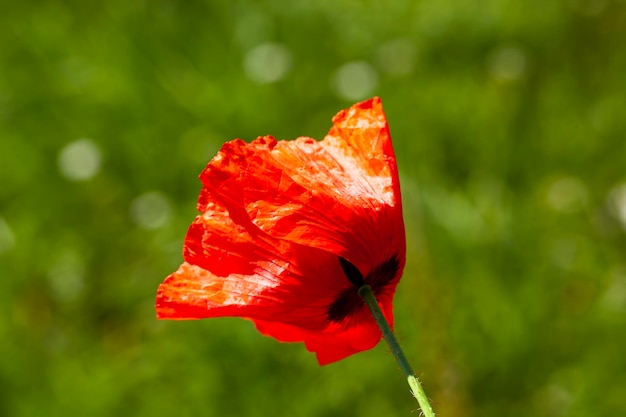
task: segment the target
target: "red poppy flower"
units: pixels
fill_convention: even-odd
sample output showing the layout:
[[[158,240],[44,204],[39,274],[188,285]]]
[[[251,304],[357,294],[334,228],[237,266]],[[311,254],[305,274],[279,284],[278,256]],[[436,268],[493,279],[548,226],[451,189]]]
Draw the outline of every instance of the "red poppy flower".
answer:
[[[156,301],[157,316],[161,319],[192,319],[233,316],[251,319],[261,333],[284,342],[303,342],[309,351],[315,352],[320,364],[326,364],[373,347],[380,341],[381,334],[370,312],[356,291],[362,284],[370,285],[388,321],[392,323],[392,299],[405,263],[405,238],[397,167],[387,124],[380,99],[374,98],[341,111],[333,119],[333,126],[322,142],[303,137],[290,141],[277,141],[271,136],[261,137],[248,144],[239,139],[227,142],[199,176],[203,185],[197,206],[200,213],[189,228],[184,245],[184,263],[159,286]]]

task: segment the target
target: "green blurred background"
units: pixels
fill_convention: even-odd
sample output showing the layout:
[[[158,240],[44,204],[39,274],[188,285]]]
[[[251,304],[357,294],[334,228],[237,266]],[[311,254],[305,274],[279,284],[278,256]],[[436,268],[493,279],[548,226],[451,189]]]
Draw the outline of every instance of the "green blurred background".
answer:
[[[301,344],[281,344],[258,334],[249,322],[232,318],[189,322],[156,322],[153,304],[157,284],[180,264],[183,237],[195,213],[200,171],[226,140],[269,134],[285,139],[301,136],[323,137],[335,112],[372,95],[382,96],[394,140],[402,182],[409,254],[407,268],[395,300],[396,330],[439,416],[626,416],[626,3],[622,0],[498,1],[364,1],[349,0],[121,1],[1,2],[0,20],[0,416],[412,416],[416,407],[399,369],[384,345],[322,368]]]

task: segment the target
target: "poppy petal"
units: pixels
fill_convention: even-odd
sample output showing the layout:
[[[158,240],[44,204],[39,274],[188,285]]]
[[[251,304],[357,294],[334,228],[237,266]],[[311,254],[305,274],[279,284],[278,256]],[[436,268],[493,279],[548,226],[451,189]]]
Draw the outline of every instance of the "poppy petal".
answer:
[[[355,324],[348,327],[342,326],[337,326],[322,333],[303,330],[286,324],[278,323],[271,321],[253,320],[258,331],[263,334],[284,342],[304,342],[308,351],[314,352],[320,365],[328,364],[342,359],[356,353],[370,349],[376,346],[380,340],[381,334],[376,324],[364,314],[361,320],[354,320]]]
[[[319,142],[309,138],[299,138],[293,141],[277,141],[271,136],[261,137],[249,144],[239,139],[226,143],[200,176],[203,186],[198,201],[199,214],[188,230],[183,253],[185,262],[158,287],[156,304],[157,316],[162,319],[194,319],[212,317],[233,316],[251,319],[261,333],[286,342],[304,342],[308,350],[316,353],[319,363],[326,364],[375,346],[382,336],[372,316],[356,292],[361,283],[370,284],[388,321],[392,324],[392,299],[405,262],[405,240],[398,175],[387,124],[379,98],[373,98],[341,112],[333,120],[334,124],[326,138]]]
[[[376,265],[393,256],[404,259],[405,243],[398,175],[387,124],[380,99],[376,98],[359,104],[341,112],[333,119],[334,124],[326,138],[319,142],[309,138],[299,138],[293,141],[277,141],[269,136],[260,138],[249,144],[239,140],[226,144],[215,159],[209,164],[200,177],[207,190],[223,199],[227,207],[243,207],[254,224],[267,233],[278,238],[328,251],[349,260],[365,274]]]
[[[207,201],[202,215],[198,216],[189,229],[185,243],[185,262],[158,287],[156,304],[157,316],[162,319],[193,319],[232,316],[251,319],[262,333],[284,342],[304,342],[308,349],[316,353],[321,364],[328,363],[372,347],[380,340],[381,335],[371,315],[363,314],[365,307],[341,322],[331,322],[328,317],[328,310],[339,292],[344,291],[352,285],[343,275],[340,263],[335,255],[318,249],[274,238],[255,227],[246,216],[238,224],[226,209],[214,201]]]

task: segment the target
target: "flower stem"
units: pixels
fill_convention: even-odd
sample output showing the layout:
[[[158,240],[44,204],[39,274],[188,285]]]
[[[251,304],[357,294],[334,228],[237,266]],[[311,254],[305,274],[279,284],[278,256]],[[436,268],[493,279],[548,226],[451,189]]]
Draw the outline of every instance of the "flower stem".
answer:
[[[411,367],[392,330],[384,316],[372,291],[370,285],[364,285],[359,288],[358,293],[365,301],[372,313],[377,324],[381,330],[384,338],[392,352],[396,360],[406,377],[413,395],[417,400],[422,411],[425,417],[435,417],[435,414],[421,385],[417,377]]]

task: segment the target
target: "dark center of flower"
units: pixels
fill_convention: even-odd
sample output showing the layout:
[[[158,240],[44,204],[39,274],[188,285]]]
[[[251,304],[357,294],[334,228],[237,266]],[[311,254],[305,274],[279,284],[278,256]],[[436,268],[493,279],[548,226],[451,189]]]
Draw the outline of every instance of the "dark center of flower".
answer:
[[[365,278],[356,266],[343,257],[339,257],[340,264],[347,278],[354,286],[345,289],[340,292],[333,303],[328,307],[327,314],[328,320],[332,322],[338,322],[342,321],[360,309],[364,305],[364,301],[358,294],[358,289],[365,284],[370,285],[375,295],[381,291],[397,274],[399,267],[399,261],[396,255],[375,267]]]

